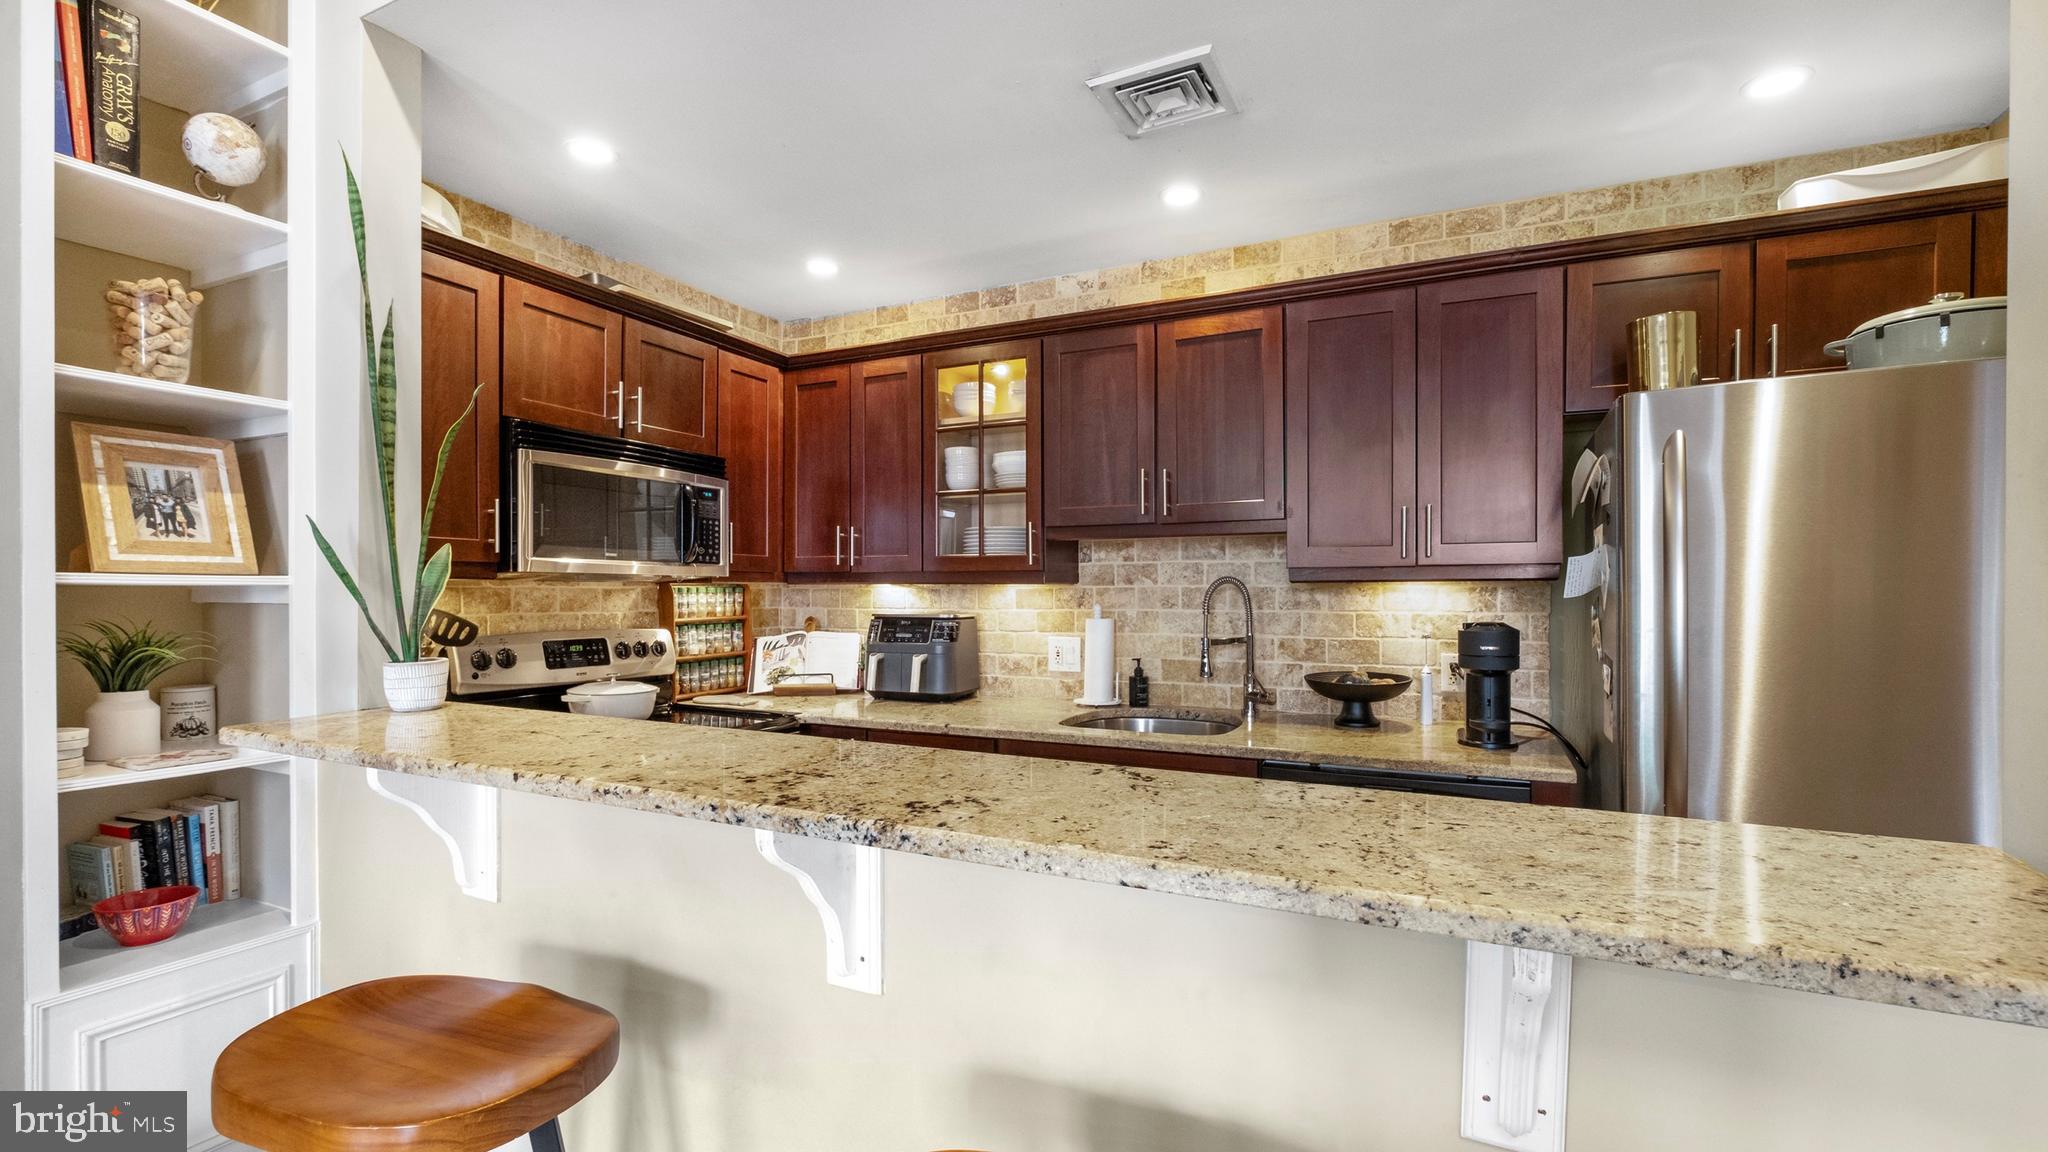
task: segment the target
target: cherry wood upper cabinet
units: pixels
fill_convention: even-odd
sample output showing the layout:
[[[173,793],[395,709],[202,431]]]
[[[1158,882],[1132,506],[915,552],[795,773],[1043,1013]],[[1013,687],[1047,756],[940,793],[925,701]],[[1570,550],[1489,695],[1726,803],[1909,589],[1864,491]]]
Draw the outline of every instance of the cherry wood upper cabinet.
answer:
[[[1287,465],[1290,487],[1287,533],[1287,563],[1298,568],[1394,567],[1416,565],[1417,483],[1416,295],[1412,288],[1401,288],[1291,304],[1286,307],[1286,387]]]
[[[499,440],[500,275],[429,252],[423,252],[421,288],[421,492],[430,488],[440,443],[448,427],[465,412],[474,391],[477,406],[468,415],[446,462],[428,548],[449,544],[455,562],[494,564],[498,558],[497,512],[500,501]]]
[[[1562,560],[1562,467],[1563,271],[1552,268],[1509,272],[1427,284],[1417,290],[1418,493],[1423,506],[1421,566],[1557,564]]]
[[[1566,276],[1566,351],[1564,408],[1568,412],[1604,412],[1616,397],[1629,390],[1627,367],[1630,320],[1669,310],[1697,313],[1700,376],[1708,380],[1730,380],[1750,376],[1756,342],[1752,328],[1751,244],[1744,242],[1641,254],[1569,265]],[[1742,363],[1735,362],[1738,341]]]
[[[729,490],[729,545],[733,579],[772,581],[782,579],[782,490],[783,382],[779,370],[731,352],[718,353],[717,441],[726,461]]]
[[[923,390],[918,356],[872,360],[852,366],[850,381],[851,472],[848,553],[853,572],[895,572],[920,570],[923,559],[922,472],[924,410],[920,402]]]
[[[1948,215],[1760,239],[1756,245],[1757,373],[1788,375],[1844,368],[1845,362],[1822,352],[1824,344],[1847,337],[1861,322],[1897,310],[1923,304],[1940,292],[1971,292],[1973,231],[1970,213]]]
[[[623,318],[617,313],[510,277],[503,278],[503,414],[592,433],[617,435],[622,430],[615,392],[623,378],[621,365]]]
[[[1154,330],[1149,323],[1057,335],[1044,340],[1042,380],[1044,416],[1044,518],[1049,527],[1148,524],[1156,520],[1158,475],[1155,448]]]
[[[1974,255],[1971,294],[1978,296],[2005,295],[2007,279],[2007,208],[1980,210],[1974,214]]]
[[[717,350],[710,344],[631,318],[624,319],[623,390],[626,436],[633,439],[706,455],[718,453],[718,389]]]
[[[1282,309],[1270,307],[1171,321],[1156,326],[1158,502],[1160,522],[1176,524],[1276,520],[1285,515],[1284,366],[1282,356]]]
[[[1037,340],[1018,340],[935,351],[922,356],[922,395],[928,417],[922,425],[923,567],[928,572],[1037,573],[1045,566],[1041,502],[1043,489],[1041,345]],[[947,477],[948,455],[970,455],[977,465],[973,482],[959,485],[960,476]],[[997,474],[994,464],[1022,460],[1022,472]]]
[[[851,520],[851,365],[834,365],[784,374],[784,495],[783,554],[785,571],[795,573],[824,573],[846,571],[846,532]]]

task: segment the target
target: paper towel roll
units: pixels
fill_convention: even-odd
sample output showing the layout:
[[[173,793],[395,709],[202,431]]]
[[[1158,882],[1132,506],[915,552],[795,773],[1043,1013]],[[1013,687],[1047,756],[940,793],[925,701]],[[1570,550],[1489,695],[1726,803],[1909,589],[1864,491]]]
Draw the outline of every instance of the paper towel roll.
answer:
[[[1084,671],[1084,692],[1078,703],[1095,706],[1113,705],[1118,702],[1115,680],[1114,621],[1105,617],[1085,620],[1083,661]]]

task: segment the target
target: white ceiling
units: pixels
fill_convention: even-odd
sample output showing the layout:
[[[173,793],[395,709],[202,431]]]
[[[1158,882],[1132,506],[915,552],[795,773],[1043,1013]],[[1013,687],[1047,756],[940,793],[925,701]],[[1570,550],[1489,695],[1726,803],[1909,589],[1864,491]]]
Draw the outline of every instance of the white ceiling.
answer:
[[[2007,105],[2007,5],[1999,0],[1597,0],[1436,2],[1147,0],[783,0],[752,3],[729,0],[396,0],[375,18],[426,52],[426,177],[539,225],[779,318],[820,315],[1379,219],[1950,130],[1989,122]],[[1131,141],[1082,85],[1086,77],[1210,42],[1244,112]],[[1746,101],[1738,87],[1766,66],[1811,64],[1815,78],[1802,90],[1772,105]],[[602,136],[618,148],[613,167],[588,169],[566,158],[563,141],[578,132]],[[1172,180],[1197,181],[1204,197],[1191,211],[1166,210],[1158,194]],[[823,252],[840,262],[836,280],[808,277],[804,259]]]

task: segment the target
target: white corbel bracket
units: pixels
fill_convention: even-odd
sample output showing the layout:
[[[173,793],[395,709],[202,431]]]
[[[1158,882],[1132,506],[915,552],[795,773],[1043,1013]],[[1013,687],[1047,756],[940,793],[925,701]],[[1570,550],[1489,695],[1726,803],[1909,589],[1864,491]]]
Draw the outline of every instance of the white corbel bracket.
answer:
[[[1467,942],[1461,1130],[1464,1138],[1519,1152],[1562,1152],[1564,1146],[1571,966],[1571,957],[1537,950],[1476,942]]]
[[[756,848],[768,862],[794,878],[823,921],[826,979],[829,984],[878,995],[882,992],[881,849],[874,847],[833,842],[757,829]]]
[[[414,812],[441,841],[450,854],[456,883],[466,895],[492,902],[499,900],[499,790],[494,787],[366,768],[366,779],[372,791]]]

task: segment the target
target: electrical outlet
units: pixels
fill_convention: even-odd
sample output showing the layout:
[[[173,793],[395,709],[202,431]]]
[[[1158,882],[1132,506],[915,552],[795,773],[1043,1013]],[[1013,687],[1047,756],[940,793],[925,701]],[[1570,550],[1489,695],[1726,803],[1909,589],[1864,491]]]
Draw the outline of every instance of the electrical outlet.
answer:
[[[1073,635],[1054,635],[1047,638],[1047,650],[1048,670],[1055,673],[1066,672],[1073,673],[1082,671],[1081,637]]]
[[[1464,692],[1464,678],[1462,669],[1457,665],[1457,658],[1455,654],[1446,653],[1439,656],[1438,676],[1436,680],[1438,695],[1456,695]]]

